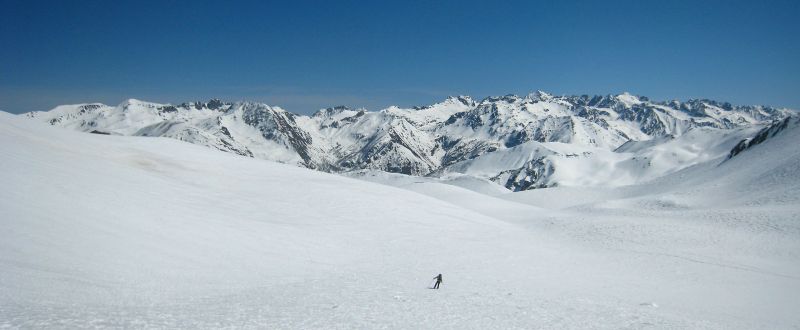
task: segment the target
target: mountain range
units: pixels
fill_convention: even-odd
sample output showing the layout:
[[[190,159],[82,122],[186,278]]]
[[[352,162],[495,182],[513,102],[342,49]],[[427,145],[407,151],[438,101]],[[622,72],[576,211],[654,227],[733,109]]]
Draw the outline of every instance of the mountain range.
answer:
[[[212,102],[163,105],[130,100],[117,107],[89,104],[61,107],[49,112],[14,115],[0,111],[0,180],[8,189],[0,190],[0,328],[129,328],[420,328],[567,328],[796,329],[800,323],[800,215],[800,117],[781,109],[735,107],[709,101],[693,101],[703,112],[664,105],[627,95],[604,97],[613,107],[572,109],[562,97],[537,102],[535,95],[470,102],[466,96],[419,109],[388,109],[377,112],[333,108],[305,117],[260,104]],[[440,290],[428,290],[436,273],[445,277]],[[652,126],[621,115],[643,118],[653,115]],[[579,113],[606,112],[593,118]]]
[[[790,117],[792,110],[763,106],[743,106],[703,99],[684,101],[655,102],[646,97],[627,94],[596,96],[556,96],[538,90],[526,96],[509,95],[475,100],[467,96],[455,96],[429,106],[409,108],[390,107],[377,112],[339,106],[321,110],[310,116],[294,114],[278,107],[252,102],[229,103],[217,99],[173,105],[153,103],[130,99],[116,106],[94,103],[59,106],[49,111],[23,114],[28,118],[71,129],[100,134],[164,137],[176,139],[244,156],[265,159],[325,171],[359,176],[375,171],[448,179],[466,176],[491,181],[513,191],[559,186],[620,186],[648,181],[699,163],[737,153],[733,149],[745,149],[748,142],[765,127]]]

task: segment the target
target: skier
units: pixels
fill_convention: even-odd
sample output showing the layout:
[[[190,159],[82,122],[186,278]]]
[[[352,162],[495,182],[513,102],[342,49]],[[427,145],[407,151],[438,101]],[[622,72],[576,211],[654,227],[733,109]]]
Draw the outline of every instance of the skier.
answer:
[[[434,278],[436,281],[433,287],[433,289],[439,289],[439,286],[442,281],[442,274],[439,274],[435,277]]]

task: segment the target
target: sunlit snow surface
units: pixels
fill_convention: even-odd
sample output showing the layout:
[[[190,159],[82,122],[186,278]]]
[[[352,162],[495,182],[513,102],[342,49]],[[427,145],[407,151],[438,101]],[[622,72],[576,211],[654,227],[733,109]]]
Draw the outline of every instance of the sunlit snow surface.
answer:
[[[484,180],[463,176],[428,179],[366,171],[352,175],[378,184],[215,151],[170,139],[95,135],[62,130],[0,112],[0,327],[49,328],[103,327],[216,328],[595,328],[800,328],[800,148],[800,129],[791,128],[727,161],[719,156],[642,185],[611,188],[563,187],[508,193]],[[441,290],[426,289],[435,274],[444,274]]]

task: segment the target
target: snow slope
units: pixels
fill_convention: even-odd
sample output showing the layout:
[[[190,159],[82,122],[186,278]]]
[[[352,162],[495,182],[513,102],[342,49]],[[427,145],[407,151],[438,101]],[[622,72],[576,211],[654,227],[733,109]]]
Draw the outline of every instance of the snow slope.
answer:
[[[560,186],[587,187],[614,187],[644,183],[691,166],[703,163],[729,154],[731,149],[743,139],[757,132],[761,126],[732,129],[700,128],[692,129],[677,137],[670,136],[646,141],[630,141],[614,150],[557,142],[527,142],[514,147],[485,154],[475,158],[458,162],[447,167],[442,173],[458,173],[490,180],[514,191]]]
[[[203,328],[603,328],[790,328],[799,326],[800,264],[797,223],[797,147],[786,147],[799,130],[789,130],[720,164],[694,166],[669,175],[686,179],[639,197],[623,188],[587,204],[559,209],[537,203],[538,196],[521,193],[482,198],[473,188],[479,183],[428,182],[401,189],[208,149],[171,139],[84,134],[61,130],[0,112],[0,181],[6,189],[0,190],[0,326],[34,328],[116,327]],[[445,275],[441,291],[425,289],[436,273]],[[714,191],[733,191],[728,195],[699,198]],[[728,176],[710,176],[718,166]],[[683,192],[702,183],[705,190]],[[755,189],[762,182],[770,188]]]

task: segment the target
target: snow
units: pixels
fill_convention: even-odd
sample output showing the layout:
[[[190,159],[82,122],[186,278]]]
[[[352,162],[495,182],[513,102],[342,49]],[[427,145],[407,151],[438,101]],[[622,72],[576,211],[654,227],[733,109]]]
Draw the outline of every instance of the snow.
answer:
[[[601,96],[554,96],[538,90],[524,97],[513,95],[487,98],[477,102],[467,96],[450,97],[443,101],[429,106],[406,109],[394,106],[375,112],[341,106],[320,110],[312,116],[295,115],[275,106],[250,102],[224,103],[219,100],[185,103],[175,106],[130,99],[115,107],[96,104],[60,106],[50,111],[27,113],[24,117],[75,130],[120,135],[167,137],[237,154],[325,171],[339,172],[376,169],[415,175],[435,176],[471,172],[463,167],[477,157],[524,159],[516,168],[508,168],[502,162],[483,168],[497,171],[481,173],[479,179],[490,179],[512,190],[571,185],[623,185],[640,183],[713,158],[717,154],[703,153],[706,144],[683,146],[667,141],[695,131],[714,128],[736,132],[785,118],[789,110],[758,106],[739,106],[708,100],[661,103],[628,94]],[[532,158],[527,147],[516,148],[529,142],[569,144],[584,150],[568,155]],[[601,175],[586,176],[586,172],[601,169]],[[631,150],[632,157],[618,155],[623,150]],[[575,156],[579,158],[564,161],[559,158]],[[664,156],[656,164],[651,157]]]
[[[424,129],[434,129],[436,124],[443,122],[456,113],[469,110],[472,107],[474,107],[474,102],[469,96],[461,96],[455,97],[451,96],[444,101],[419,109],[404,109],[394,106],[382,110],[382,112],[402,117],[410,122],[414,123]]]
[[[640,104],[642,103],[639,99],[639,98],[627,92],[625,92],[621,94],[616,96],[617,99],[625,105],[625,107],[629,108],[634,105]]]
[[[216,151],[171,139],[87,134],[56,128],[0,112],[0,180],[5,188],[0,193],[0,327],[45,328],[123,327],[144,328],[609,328],[797,328],[800,324],[800,207],[800,129],[790,129],[728,160],[717,152],[739,135],[709,135],[720,144],[698,162],[645,182],[619,187],[563,187],[504,194],[485,180],[450,174],[437,179],[364,172],[360,176],[379,184]],[[689,153],[701,137],[688,134],[679,145]],[[445,278],[440,291],[425,288],[438,272]],[[541,144],[559,153],[581,146]],[[643,146],[635,152],[651,151],[653,147]]]
[[[727,155],[738,142],[758,131],[758,126],[738,129],[695,128],[678,137],[664,137],[643,141],[630,141],[613,151],[607,149],[571,143],[549,142],[543,143],[532,141],[511,148],[503,149],[471,159],[455,163],[447,167],[447,173],[457,173],[495,181],[500,184],[504,183],[505,177],[497,178],[497,173],[502,173],[522,167],[533,162],[541,161],[555,170],[542,180],[550,186],[593,187],[616,187],[644,183],[674,172]]]

